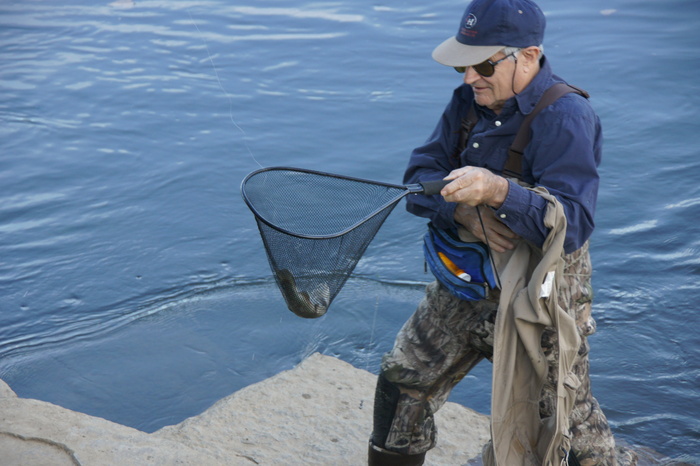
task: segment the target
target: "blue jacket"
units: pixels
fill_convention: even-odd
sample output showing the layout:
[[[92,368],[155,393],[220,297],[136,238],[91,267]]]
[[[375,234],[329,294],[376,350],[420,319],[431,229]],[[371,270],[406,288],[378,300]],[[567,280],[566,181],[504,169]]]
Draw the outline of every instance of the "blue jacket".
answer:
[[[597,168],[601,161],[602,133],[599,119],[586,99],[571,92],[540,112],[531,124],[532,137],[523,154],[523,181],[536,186],[543,186],[563,204],[567,221],[565,252],[570,253],[581,247],[590,236],[594,228],[594,217],[599,181]],[[499,116],[486,107],[475,104],[479,120],[471,133],[466,149],[460,154],[460,164],[487,168],[500,174],[506,161],[508,150],[524,117],[532,111],[546,89],[562,79],[553,74],[547,60],[543,57],[540,71],[524,91],[507,101]],[[454,168],[450,159],[458,144],[461,121],[466,115],[473,100],[472,88],[465,84],[456,89],[433,133],[424,144],[413,151],[404,178],[404,183],[442,179]],[[540,196],[510,180],[509,193],[503,205],[494,212],[515,233],[541,247],[548,233],[542,221],[548,203]],[[428,218],[439,228],[455,227],[454,212],[457,204],[447,202],[440,196],[418,196],[407,197],[407,210],[416,215]]]

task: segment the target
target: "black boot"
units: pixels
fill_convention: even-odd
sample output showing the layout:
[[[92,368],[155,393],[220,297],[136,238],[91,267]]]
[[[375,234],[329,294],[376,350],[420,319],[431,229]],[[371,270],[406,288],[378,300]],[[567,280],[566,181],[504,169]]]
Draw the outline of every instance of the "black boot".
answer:
[[[376,446],[369,442],[368,459],[368,466],[419,466],[423,465],[426,455],[425,453],[412,455],[407,455],[389,451]]]

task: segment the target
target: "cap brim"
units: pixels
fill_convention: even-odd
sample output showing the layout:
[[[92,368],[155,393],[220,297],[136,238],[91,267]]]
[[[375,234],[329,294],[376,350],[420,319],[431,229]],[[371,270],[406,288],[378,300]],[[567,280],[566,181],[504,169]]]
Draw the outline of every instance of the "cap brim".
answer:
[[[498,45],[494,46],[470,46],[461,43],[453,36],[446,40],[434,49],[431,57],[437,62],[447,66],[457,67],[458,66],[470,66],[478,64],[486,60],[498,52],[502,50],[505,46]]]

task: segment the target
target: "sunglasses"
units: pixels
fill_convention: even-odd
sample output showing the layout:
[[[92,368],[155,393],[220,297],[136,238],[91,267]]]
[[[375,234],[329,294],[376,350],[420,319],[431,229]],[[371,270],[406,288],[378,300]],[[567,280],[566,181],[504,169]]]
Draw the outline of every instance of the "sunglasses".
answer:
[[[495,70],[495,66],[497,65],[511,56],[518,52],[516,52],[509,54],[502,58],[494,62],[489,59],[485,61],[475,65],[471,66],[477,73],[483,77],[490,77],[494,74]],[[469,67],[465,66],[461,66],[459,67],[454,67],[455,70],[461,74],[464,74]]]

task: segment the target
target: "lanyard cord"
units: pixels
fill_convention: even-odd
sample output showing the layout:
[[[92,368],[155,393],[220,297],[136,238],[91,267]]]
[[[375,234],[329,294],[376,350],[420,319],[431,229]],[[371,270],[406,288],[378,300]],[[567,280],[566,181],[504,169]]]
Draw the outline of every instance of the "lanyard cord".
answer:
[[[476,206],[476,209],[481,227],[484,234],[485,241],[489,257],[495,276],[497,283],[498,288],[502,289],[500,277],[492,255],[491,249],[483,220],[481,214],[479,206]]]

